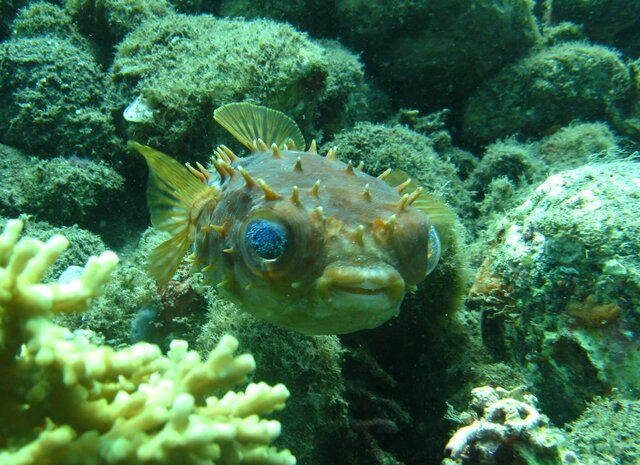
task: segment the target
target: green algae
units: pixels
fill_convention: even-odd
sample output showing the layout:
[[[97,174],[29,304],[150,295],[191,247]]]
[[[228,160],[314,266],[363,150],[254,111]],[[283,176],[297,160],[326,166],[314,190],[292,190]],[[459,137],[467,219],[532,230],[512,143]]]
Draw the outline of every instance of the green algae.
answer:
[[[53,7],[36,4],[33,8],[19,15],[16,21],[16,32],[12,38],[0,44],[0,132],[3,136],[3,141],[34,154],[46,155],[57,154],[68,156],[74,155],[107,158],[116,153],[115,127],[109,110],[102,98],[109,91],[109,85],[87,42],[73,31],[65,14]]]
[[[341,117],[346,103],[362,79],[362,69],[356,57],[333,46],[327,49],[310,40],[307,36],[286,25],[264,20],[251,21],[220,19],[204,15],[198,16],[172,15],[160,19],[147,21],[118,45],[112,71],[118,94],[118,106],[123,108],[141,96],[153,115],[153,120],[131,123],[129,131],[154,146],[162,147],[181,158],[188,154],[203,154],[210,148],[213,140],[221,141],[222,131],[213,125],[211,114],[215,107],[232,101],[251,100],[283,111],[301,123],[305,131],[320,130],[320,117],[325,126]],[[336,79],[341,79],[341,86],[335,86]]]
[[[627,107],[633,99],[631,71],[615,50],[583,43],[569,43],[544,49],[505,68],[496,75],[483,83],[478,90],[467,102],[463,117],[464,138],[472,145],[482,145],[516,133],[526,137],[542,137],[577,118],[586,121],[617,121],[617,112]]]
[[[124,178],[104,162],[87,159],[57,157],[41,160],[27,156],[11,147],[0,145],[0,175],[6,184],[0,195],[0,213],[8,216],[23,213],[34,215],[39,219],[47,221],[55,225],[71,225],[75,223],[97,231],[101,230],[100,223],[105,208],[113,208],[123,190]]]
[[[539,35],[530,0],[454,0],[441,0],[425,2],[402,0],[393,2],[393,12],[390,14],[389,3],[383,0],[338,0],[336,4],[341,37],[344,42],[357,50],[364,50],[364,59],[372,73],[378,76],[401,103],[413,105],[417,102],[449,107],[461,97],[469,94],[481,81],[512,60],[521,56],[538,41]]]
[[[120,42],[126,34],[134,30],[145,21],[169,15],[175,12],[170,2],[162,0],[64,0],[65,10],[76,20],[79,29],[104,46]]]
[[[638,400],[627,399],[614,392],[610,398],[602,397],[590,402],[581,416],[569,425],[569,435],[574,451],[579,455],[581,465],[599,465],[603,463],[614,465],[635,465],[640,454],[640,446],[637,441],[637,434],[640,427],[640,404]]]

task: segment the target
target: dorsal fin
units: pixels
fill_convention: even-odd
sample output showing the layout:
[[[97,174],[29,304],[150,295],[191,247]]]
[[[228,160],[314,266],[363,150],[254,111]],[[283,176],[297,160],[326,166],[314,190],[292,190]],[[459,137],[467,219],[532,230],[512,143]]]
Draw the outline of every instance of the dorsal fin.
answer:
[[[427,215],[432,225],[435,227],[441,242],[442,250],[446,250],[447,246],[450,241],[455,220],[455,214],[446,204],[433,195],[423,191],[418,196],[411,206],[421,211]],[[396,187],[411,178],[407,173],[399,169],[395,169],[385,178],[385,182],[392,187]],[[419,182],[412,180],[406,186],[405,191],[409,192],[419,187]]]
[[[274,142],[279,148],[291,140],[298,150],[305,151],[305,141],[301,131],[295,122],[285,114],[273,109],[243,102],[224,105],[214,111],[214,119],[233,135],[236,139],[254,153],[258,150],[256,143],[260,138],[269,148]]]

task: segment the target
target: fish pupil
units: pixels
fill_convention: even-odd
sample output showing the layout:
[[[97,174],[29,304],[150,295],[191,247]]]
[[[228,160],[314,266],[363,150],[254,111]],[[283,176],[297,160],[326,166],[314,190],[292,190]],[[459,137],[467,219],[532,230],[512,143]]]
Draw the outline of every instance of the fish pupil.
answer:
[[[245,237],[259,257],[266,260],[275,260],[283,254],[288,243],[288,237],[286,229],[280,224],[270,221],[262,219],[258,219],[251,222],[246,228]]]

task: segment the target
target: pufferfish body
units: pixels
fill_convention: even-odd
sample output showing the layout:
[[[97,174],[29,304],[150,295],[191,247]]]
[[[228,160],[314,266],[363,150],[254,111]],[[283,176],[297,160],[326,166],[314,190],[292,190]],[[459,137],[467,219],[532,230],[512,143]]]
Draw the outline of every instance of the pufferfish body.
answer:
[[[192,267],[243,309],[266,321],[307,334],[339,334],[378,326],[397,314],[405,294],[434,269],[450,233],[454,215],[445,205],[428,195],[402,172],[388,170],[378,177],[372,177],[350,163],[337,160],[335,150],[330,150],[325,158],[317,154],[314,141],[306,152],[304,138],[294,121],[278,111],[246,103],[224,105],[214,112],[214,118],[251,151],[251,155],[240,158],[225,146],[218,147],[211,172],[200,165],[186,168],[168,156],[140,144],[131,143],[146,159],[150,169],[148,200],[153,226],[170,233],[171,237],[155,249],[150,256],[150,270],[160,285],[168,282],[190,247]]]

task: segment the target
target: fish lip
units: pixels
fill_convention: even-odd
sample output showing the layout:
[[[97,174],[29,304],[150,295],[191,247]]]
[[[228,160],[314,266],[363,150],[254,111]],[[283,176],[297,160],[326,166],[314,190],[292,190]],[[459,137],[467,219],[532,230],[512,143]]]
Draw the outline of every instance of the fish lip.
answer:
[[[405,286],[404,279],[395,269],[388,265],[368,266],[364,267],[353,265],[335,264],[328,267],[316,282],[316,286],[318,293],[322,299],[333,307],[343,308],[365,305],[374,311],[397,307],[404,296]]]

